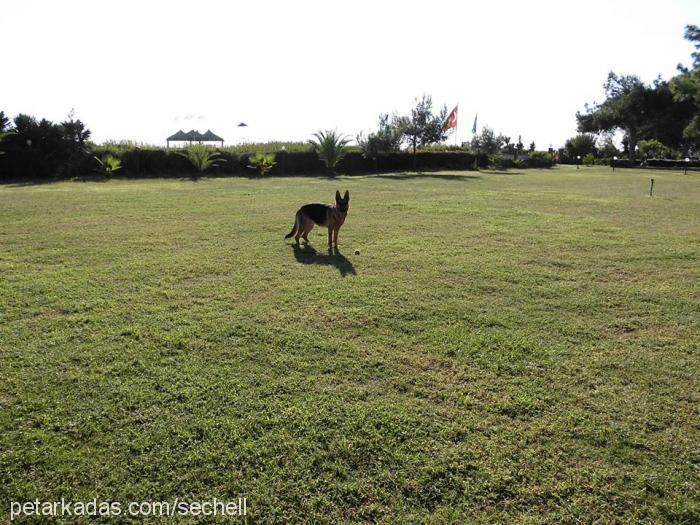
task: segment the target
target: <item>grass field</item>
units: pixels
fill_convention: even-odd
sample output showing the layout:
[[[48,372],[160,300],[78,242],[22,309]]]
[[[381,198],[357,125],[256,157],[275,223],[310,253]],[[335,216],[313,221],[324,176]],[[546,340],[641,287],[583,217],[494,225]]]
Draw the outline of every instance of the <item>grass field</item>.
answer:
[[[73,499],[130,501],[231,499],[247,496],[248,523],[700,523],[700,177],[696,174],[626,170],[558,168],[544,171],[433,173],[360,177],[112,181],[0,186],[0,521],[9,519],[10,501]],[[336,189],[351,190],[350,214],[340,234],[340,256],[327,256],[325,231],[314,229],[311,247],[296,249],[284,240],[300,203],[330,200]],[[655,177],[655,196],[648,198],[649,177]]]

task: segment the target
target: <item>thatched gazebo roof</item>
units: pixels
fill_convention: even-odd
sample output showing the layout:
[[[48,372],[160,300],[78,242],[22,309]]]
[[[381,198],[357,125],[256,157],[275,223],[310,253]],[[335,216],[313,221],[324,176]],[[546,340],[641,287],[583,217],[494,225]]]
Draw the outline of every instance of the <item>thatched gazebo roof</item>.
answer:
[[[220,137],[209,130],[208,130],[201,136],[204,137],[200,140],[207,141],[219,141],[223,143],[223,138]]]
[[[209,130],[202,134],[195,130],[191,130],[186,133],[180,130],[166,139],[168,147],[170,142],[188,142],[192,143],[194,142],[198,143],[207,142],[220,142],[222,148],[223,146],[224,139],[215,134]]]
[[[179,130],[179,131],[172,135],[165,140],[169,141],[186,141],[188,140],[188,136],[181,130]]]

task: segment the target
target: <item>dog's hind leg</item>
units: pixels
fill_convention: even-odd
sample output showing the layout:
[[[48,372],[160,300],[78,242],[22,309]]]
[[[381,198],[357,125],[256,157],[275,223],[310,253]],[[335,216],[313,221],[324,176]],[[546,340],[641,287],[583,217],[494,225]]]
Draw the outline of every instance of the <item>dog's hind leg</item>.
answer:
[[[298,246],[299,243],[299,239],[304,232],[304,219],[300,211],[298,211],[296,216],[295,229],[295,241]]]
[[[309,243],[308,236],[308,235],[312,230],[314,228],[314,224],[312,220],[308,220],[304,226],[302,237],[307,244]]]

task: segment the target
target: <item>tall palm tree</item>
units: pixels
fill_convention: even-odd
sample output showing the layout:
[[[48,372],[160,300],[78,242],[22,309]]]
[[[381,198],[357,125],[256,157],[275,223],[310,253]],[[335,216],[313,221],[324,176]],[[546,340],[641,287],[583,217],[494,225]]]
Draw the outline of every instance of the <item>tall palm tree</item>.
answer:
[[[336,175],[335,168],[346,152],[346,145],[350,142],[350,138],[341,134],[334,130],[327,130],[314,133],[315,140],[310,140],[310,142],[319,156],[325,163],[327,168],[332,175]]]

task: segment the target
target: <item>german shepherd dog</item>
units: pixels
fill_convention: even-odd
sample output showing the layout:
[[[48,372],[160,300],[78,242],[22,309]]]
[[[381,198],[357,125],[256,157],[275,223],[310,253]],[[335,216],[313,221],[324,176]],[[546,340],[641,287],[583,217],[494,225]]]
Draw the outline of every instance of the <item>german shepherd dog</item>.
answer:
[[[337,250],[338,235],[339,229],[343,224],[347,215],[349,206],[349,191],[346,191],[342,199],[339,191],[336,191],[335,199],[336,201],[335,205],[331,205],[318,203],[311,203],[303,205],[296,213],[294,225],[290,233],[285,236],[286,240],[294,235],[296,244],[299,244],[299,237],[303,238],[306,243],[308,243],[308,235],[315,225],[324,226],[328,227],[328,243],[329,251],[334,246]]]

